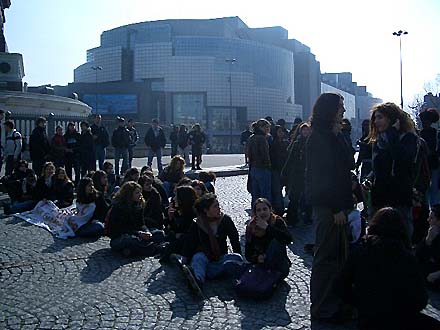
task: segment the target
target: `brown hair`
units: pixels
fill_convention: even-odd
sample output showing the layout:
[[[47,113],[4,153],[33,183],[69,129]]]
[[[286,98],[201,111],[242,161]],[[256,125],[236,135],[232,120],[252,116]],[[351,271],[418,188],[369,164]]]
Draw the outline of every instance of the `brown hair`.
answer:
[[[117,193],[114,195],[113,199],[117,204],[131,206],[134,204],[132,196],[136,188],[140,189],[142,193],[143,188],[137,183],[133,181],[129,181],[125,183],[124,183]],[[145,205],[145,201],[142,195],[143,194],[141,194],[140,198],[140,202],[142,209]]]

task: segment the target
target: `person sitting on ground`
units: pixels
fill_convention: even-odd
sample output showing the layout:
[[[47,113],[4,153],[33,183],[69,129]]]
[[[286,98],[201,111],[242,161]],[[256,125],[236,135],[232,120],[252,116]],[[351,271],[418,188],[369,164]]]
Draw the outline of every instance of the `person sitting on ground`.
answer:
[[[192,222],[185,240],[183,254],[184,258],[189,261],[189,266],[183,264],[182,269],[188,280],[191,287],[196,293],[201,294],[202,286],[206,279],[214,279],[226,274],[236,276],[237,270],[242,268],[243,264],[243,259],[241,255],[241,249],[238,232],[233,221],[229,216],[222,213],[216,195],[208,193],[197,200],[194,207],[197,213],[197,217],[196,222]],[[227,238],[228,238],[232,247],[233,253],[228,253]]]
[[[216,176],[214,172],[208,171],[210,172],[202,171],[198,173],[198,180],[202,181],[205,185],[208,191],[208,192],[213,193],[215,194],[215,190],[214,185],[216,180]]]
[[[84,209],[93,208],[93,212],[87,222],[78,227],[75,231],[75,236],[80,237],[101,237],[104,233],[104,224],[96,218],[96,202],[97,192],[93,185],[93,179],[86,177],[81,179],[79,183],[78,188],[76,203],[76,207],[80,215]]]
[[[404,218],[397,209],[389,207],[385,207],[376,212],[369,224],[368,233],[364,238],[360,246],[350,254],[346,263],[333,284],[334,292],[341,298],[344,303],[355,306],[358,310],[359,329],[439,329],[438,321],[431,327],[433,320],[420,312],[427,306],[428,296],[425,290],[423,278],[419,270],[416,258],[412,255],[410,241]]]
[[[140,172],[140,176],[142,176],[148,171],[152,171],[152,170],[149,166],[145,165],[141,168]]]
[[[45,199],[50,200],[55,200],[54,181],[55,167],[52,162],[46,162],[43,166],[41,175],[38,179],[36,185],[35,192],[35,196],[38,202]]]
[[[170,164],[164,168],[158,177],[163,183],[165,189],[168,197],[174,197],[173,191],[174,187],[184,176],[184,169],[185,163],[184,159],[180,156],[174,156],[171,160]]]
[[[11,175],[5,176],[1,179],[1,183],[6,187],[6,190],[12,203],[16,202],[21,196],[22,192],[22,181],[26,178],[28,167],[28,162],[23,160],[18,161],[14,170]]]
[[[95,201],[96,207],[94,214],[94,219],[104,224],[107,213],[111,206],[111,197],[107,194],[108,188],[108,181],[106,171],[99,170],[93,173],[92,179],[94,187],[97,192]]]
[[[144,215],[144,220],[147,227],[151,229],[155,229],[164,230],[164,220],[161,196],[157,190],[153,186],[153,179],[147,176],[142,176],[139,180],[139,184],[142,188],[142,194],[144,198],[145,202]]]
[[[208,191],[205,185],[202,181],[198,180],[192,180],[191,185],[194,189],[196,193],[197,197],[198,198],[205,194],[206,193],[208,193]]]
[[[164,214],[169,205],[169,200],[165,189],[163,184],[161,180],[155,177],[153,173],[150,169],[146,169],[145,171],[141,171],[142,175],[142,176],[146,176],[153,180],[153,186],[159,193],[161,197],[163,209]]]
[[[431,207],[431,209],[428,220],[429,226],[428,232],[425,238],[417,245],[416,252],[416,256],[420,264],[429,287],[436,289],[440,289],[440,204],[436,204]]]
[[[35,173],[32,169],[27,168],[25,174],[26,172],[26,177],[18,182],[16,194],[13,200],[11,197],[11,204],[2,206],[6,215],[12,214],[19,213],[31,210],[34,208],[38,201],[36,199],[36,187],[37,177]],[[24,167],[23,163],[19,167]],[[24,160],[20,162],[25,162]]]
[[[120,252],[127,257],[132,255],[151,256],[156,255],[159,251],[156,240],[145,224],[143,215],[145,203],[142,193],[142,187],[136,182],[130,181],[123,184],[119,191],[114,196],[112,208],[110,212],[108,227],[108,234],[111,239],[110,244],[112,251]]]
[[[72,205],[74,198],[74,185],[67,175],[64,167],[60,167],[56,169],[54,176],[54,184],[53,182],[54,195],[56,200],[55,204],[60,208],[64,208]]]
[[[107,192],[109,196],[113,196],[114,192],[120,187],[120,177],[114,173],[114,167],[112,163],[106,160],[103,164],[103,168],[107,175],[108,183],[108,187]]]
[[[271,203],[266,199],[262,198],[258,198],[252,208],[252,218],[246,229],[246,237],[245,254],[247,261],[256,264],[260,264],[269,269],[280,273],[280,281],[288,276],[291,263],[287,255],[286,246],[292,242],[292,237],[283,219],[273,213]]]
[[[123,183],[130,181],[138,182],[140,176],[140,172],[138,168],[133,167],[129,169],[128,169],[125,174],[123,179]]]

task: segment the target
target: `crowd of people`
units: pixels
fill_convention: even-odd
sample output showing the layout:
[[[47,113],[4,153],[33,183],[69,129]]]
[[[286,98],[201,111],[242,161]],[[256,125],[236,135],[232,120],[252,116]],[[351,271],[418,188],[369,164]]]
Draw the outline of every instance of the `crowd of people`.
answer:
[[[427,304],[426,288],[440,289],[440,246],[439,137],[433,125],[440,117],[434,108],[420,114],[422,129],[418,130],[410,116],[394,103],[383,103],[372,107],[370,120],[362,122],[362,136],[356,143],[359,152],[355,161],[355,149],[351,140],[351,123],[344,118],[344,99],[340,94],[324,93],[316,101],[309,121],[296,120],[290,132],[282,119],[275,123],[270,116],[256,121],[242,134],[246,163],[249,167],[247,188],[252,197],[250,219],[245,230],[244,254],[233,217],[222,212],[215,191],[215,174],[201,171],[195,181],[186,177],[184,170],[189,161],[189,146],[192,148],[192,169],[200,169],[202,146],[206,139],[198,124],[189,133],[183,124],[171,131],[172,160],[164,167],[160,161],[167,138],[156,120],[145,136],[148,162],[141,170],[131,166],[133,151],[139,137],[131,122],[126,128],[124,118],[119,118],[111,140],[98,115],[92,126],[82,121],[80,134],[70,123],[65,134],[59,126],[51,142],[47,139],[44,118],[39,118],[29,144],[33,166],[20,159],[21,137],[10,121],[5,122],[6,141],[3,151],[7,172],[3,180],[11,200],[3,209],[8,214],[30,211],[48,202],[61,210],[72,206],[76,189],[76,208],[89,215],[87,219],[65,218],[76,237],[109,236],[112,250],[125,256],[139,255],[148,257],[157,256],[161,262],[173,262],[181,270],[194,292],[202,297],[205,280],[226,276],[232,278],[238,294],[257,298],[268,297],[280,282],[288,276],[291,264],[286,247],[293,242],[291,231],[302,221],[316,226],[310,287],[312,320],[337,323],[357,318],[360,329],[438,329],[438,323],[421,312]],[[110,140],[115,148],[115,164],[105,161],[105,152]],[[159,173],[155,176],[151,168],[153,157],[157,158]],[[75,183],[70,179],[75,171]]]

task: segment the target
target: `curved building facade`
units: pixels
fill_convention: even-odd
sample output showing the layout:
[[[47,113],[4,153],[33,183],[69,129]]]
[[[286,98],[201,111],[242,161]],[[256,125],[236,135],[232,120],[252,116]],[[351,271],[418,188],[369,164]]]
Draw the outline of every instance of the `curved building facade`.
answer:
[[[145,93],[162,93],[162,97],[146,105],[138,104],[134,111],[140,120],[148,121],[157,116],[163,124],[185,124],[189,125],[199,122],[209,134],[211,144],[218,150],[223,145],[229,144],[231,134],[238,149],[239,132],[248,124],[256,119],[270,115],[276,120],[282,118],[291,124],[295,117],[302,117],[302,106],[295,103],[295,78],[294,52],[283,44],[288,44],[287,31],[280,27],[250,29],[237,17],[209,20],[170,20],[132,24],[104,32],[101,36],[101,46],[87,51],[87,62],[74,71],[75,83],[103,84],[112,82],[145,84]],[[100,66],[103,70],[95,71],[90,68]],[[105,114],[105,109],[98,108],[99,112]]]

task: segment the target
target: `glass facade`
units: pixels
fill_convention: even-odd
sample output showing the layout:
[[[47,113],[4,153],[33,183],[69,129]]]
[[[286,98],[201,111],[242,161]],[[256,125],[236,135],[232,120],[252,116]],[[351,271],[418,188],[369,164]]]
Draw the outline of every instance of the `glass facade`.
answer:
[[[205,130],[207,126],[207,121],[206,110],[204,102],[204,94],[173,94],[173,117],[172,121],[177,124],[184,124],[188,126],[191,126],[197,123],[199,123]]]

